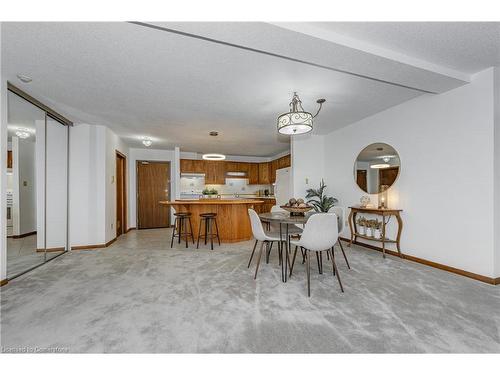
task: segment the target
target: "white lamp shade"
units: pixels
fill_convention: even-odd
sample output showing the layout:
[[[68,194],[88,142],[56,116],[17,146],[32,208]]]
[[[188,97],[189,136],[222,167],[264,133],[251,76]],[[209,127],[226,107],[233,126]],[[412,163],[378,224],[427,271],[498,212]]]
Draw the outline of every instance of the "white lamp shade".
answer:
[[[310,113],[306,112],[291,112],[280,115],[278,118],[277,126],[278,128],[278,132],[282,134],[289,135],[305,134],[313,130],[313,117]]]

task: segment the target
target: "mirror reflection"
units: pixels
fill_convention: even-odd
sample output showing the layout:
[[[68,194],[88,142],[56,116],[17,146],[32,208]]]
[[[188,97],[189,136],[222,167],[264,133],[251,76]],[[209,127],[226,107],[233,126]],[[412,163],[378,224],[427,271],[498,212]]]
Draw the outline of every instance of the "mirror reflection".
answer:
[[[373,143],[362,150],[359,154],[355,162],[354,169],[354,178],[358,186],[365,192],[369,194],[376,194],[384,192],[392,186],[396,181],[400,171],[400,159],[396,150],[390,145],[383,143]]]
[[[43,248],[38,247],[38,235],[43,229],[43,216],[40,217],[38,209],[40,204],[43,200],[43,190],[39,190],[44,184],[43,166],[44,162],[44,152],[43,136],[45,124],[45,112],[24,99],[9,91],[8,96],[8,127],[7,198],[7,277],[10,278],[44,262],[46,257]]]

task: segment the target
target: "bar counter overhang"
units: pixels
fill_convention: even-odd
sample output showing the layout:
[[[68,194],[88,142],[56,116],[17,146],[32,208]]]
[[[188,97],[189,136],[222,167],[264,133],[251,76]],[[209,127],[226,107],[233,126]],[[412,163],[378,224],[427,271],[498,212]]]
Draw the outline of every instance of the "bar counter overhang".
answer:
[[[191,212],[191,219],[195,240],[197,240],[200,220],[199,215],[203,213],[216,213],[219,232],[221,242],[230,243],[250,240],[252,237],[252,233],[250,221],[248,213],[248,209],[264,203],[264,200],[252,199],[196,199],[192,200],[159,201],[159,204],[173,207],[176,212]]]

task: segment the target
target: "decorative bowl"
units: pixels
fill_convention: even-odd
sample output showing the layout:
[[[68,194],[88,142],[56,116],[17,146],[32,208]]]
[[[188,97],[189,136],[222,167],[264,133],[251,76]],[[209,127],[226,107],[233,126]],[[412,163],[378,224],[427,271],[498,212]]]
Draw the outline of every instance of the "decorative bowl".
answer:
[[[314,208],[312,206],[300,207],[293,207],[284,205],[279,207],[289,212],[291,216],[304,216],[304,214]]]

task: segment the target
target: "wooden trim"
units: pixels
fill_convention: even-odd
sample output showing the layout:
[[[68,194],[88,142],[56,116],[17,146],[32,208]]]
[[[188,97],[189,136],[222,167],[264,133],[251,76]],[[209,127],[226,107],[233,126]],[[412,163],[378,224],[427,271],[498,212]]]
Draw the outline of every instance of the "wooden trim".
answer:
[[[80,245],[71,247],[71,250],[88,250],[104,248],[108,247],[117,240],[117,237],[115,237],[115,238],[111,240],[104,244],[84,245]]]
[[[428,260],[409,255],[402,254],[402,258],[411,261],[456,274],[463,276],[486,283],[493,285],[497,285],[500,284],[500,278],[493,278],[474,273]],[[370,249],[382,252],[382,248],[369,244],[357,241],[353,241],[354,244]],[[399,257],[398,251],[387,250],[386,248],[385,253],[398,257]],[[344,237],[340,237],[341,240],[350,244],[350,240]]]
[[[4,280],[0,280],[0,287],[5,285],[8,284],[8,279],[2,279]]]
[[[12,235],[6,237],[8,238],[17,239],[26,237],[34,235],[38,234],[37,233],[37,231],[32,231],[34,232],[30,232],[19,235]]]
[[[121,224],[121,228],[127,228],[128,224],[128,188],[127,190],[128,184],[128,176],[127,159],[126,155],[120,152],[119,150],[115,149],[115,183],[116,181],[116,172],[117,168],[116,161],[116,156],[117,156],[123,159],[123,187],[122,185],[123,193],[123,221]],[[122,229],[122,234],[125,234],[129,231],[126,229]],[[116,191],[118,190],[118,186],[116,183]],[[115,220],[115,227],[116,225],[117,217]],[[118,232],[117,235],[118,237]]]
[[[37,247],[36,252],[54,252],[65,251],[65,247],[55,247],[53,248],[46,248],[48,249],[38,248]]]

